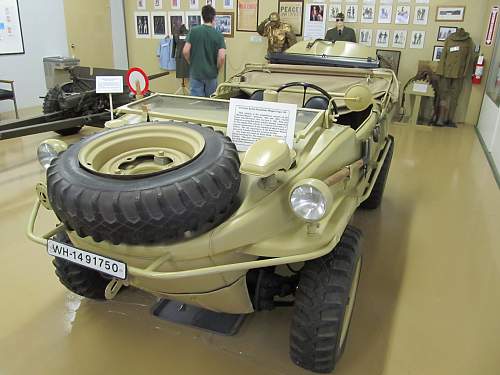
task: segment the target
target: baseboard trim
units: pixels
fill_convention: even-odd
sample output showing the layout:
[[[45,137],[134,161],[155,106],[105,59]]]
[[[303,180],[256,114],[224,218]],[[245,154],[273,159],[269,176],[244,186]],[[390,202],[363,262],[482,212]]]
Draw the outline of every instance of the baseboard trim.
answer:
[[[484,153],[489,164],[498,187],[500,190],[500,174],[492,157],[490,152],[489,152],[483,139],[481,134],[476,126],[474,128]]]

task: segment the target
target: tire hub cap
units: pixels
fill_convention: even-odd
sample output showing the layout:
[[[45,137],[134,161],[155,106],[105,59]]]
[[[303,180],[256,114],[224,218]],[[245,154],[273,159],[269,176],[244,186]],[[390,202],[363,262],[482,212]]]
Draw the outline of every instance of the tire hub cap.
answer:
[[[78,157],[81,166],[95,174],[117,178],[141,178],[158,174],[181,167],[193,160],[204,150],[205,142],[202,135],[188,127],[167,125],[152,125],[148,124],[121,128],[117,130],[103,133],[84,146],[80,151]]]

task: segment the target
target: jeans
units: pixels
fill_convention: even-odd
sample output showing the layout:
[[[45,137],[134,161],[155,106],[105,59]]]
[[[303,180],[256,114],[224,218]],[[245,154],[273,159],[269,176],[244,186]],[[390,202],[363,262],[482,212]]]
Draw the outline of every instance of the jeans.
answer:
[[[208,97],[216,91],[217,85],[217,78],[204,80],[199,80],[191,78],[190,81],[190,95],[193,96],[204,97]]]

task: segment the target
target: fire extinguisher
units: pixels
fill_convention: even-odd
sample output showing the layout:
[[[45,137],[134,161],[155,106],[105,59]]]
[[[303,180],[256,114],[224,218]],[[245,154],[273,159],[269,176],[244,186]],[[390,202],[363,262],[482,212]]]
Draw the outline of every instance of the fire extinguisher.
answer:
[[[482,79],[484,67],[484,56],[481,54],[478,58],[476,63],[475,66],[475,70],[473,75],[472,76],[472,84],[480,84]]]

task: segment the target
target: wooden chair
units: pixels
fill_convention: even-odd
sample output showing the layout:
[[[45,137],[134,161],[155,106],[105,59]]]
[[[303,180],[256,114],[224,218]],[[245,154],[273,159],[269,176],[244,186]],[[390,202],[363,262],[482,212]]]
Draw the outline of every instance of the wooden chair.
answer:
[[[6,84],[10,84],[11,88],[10,90],[0,88],[0,101],[5,100],[13,100],[15,110],[16,118],[17,119],[19,119],[19,117],[16,99],[15,94],[14,85],[14,81],[10,80],[4,80],[0,79],[0,83]]]

